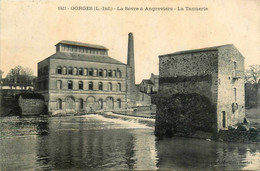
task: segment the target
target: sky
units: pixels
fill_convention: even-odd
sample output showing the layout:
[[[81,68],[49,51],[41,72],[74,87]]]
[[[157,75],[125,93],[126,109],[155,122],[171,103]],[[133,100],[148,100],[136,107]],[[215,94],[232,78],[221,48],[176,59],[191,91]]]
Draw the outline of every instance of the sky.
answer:
[[[36,76],[37,74],[37,63],[55,53],[55,44],[62,40],[69,40],[102,45],[108,48],[110,56],[122,62],[126,63],[127,59],[127,45],[128,33],[132,32],[134,36],[136,83],[140,83],[142,79],[146,79],[150,77],[151,73],[159,74],[159,55],[185,50],[215,46],[226,44],[234,44],[245,58],[245,66],[256,64],[260,64],[260,0],[251,0],[247,1],[241,0],[158,0],[53,0],[0,0],[0,69],[4,71],[4,76],[8,73],[10,69],[18,65],[31,68]],[[117,7],[121,8],[130,7],[170,7],[174,8],[197,7],[207,7],[208,11],[129,11],[125,10],[121,11],[116,11]],[[73,6],[108,7],[112,7],[114,11],[89,11],[71,10]],[[58,6],[65,6],[67,10],[58,10]]]

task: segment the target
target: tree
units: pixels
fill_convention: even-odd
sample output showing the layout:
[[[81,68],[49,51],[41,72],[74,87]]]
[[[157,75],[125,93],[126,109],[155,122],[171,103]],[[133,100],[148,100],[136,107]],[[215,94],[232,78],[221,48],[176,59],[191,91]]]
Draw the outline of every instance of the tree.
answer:
[[[258,64],[254,64],[256,65],[251,65],[248,67],[250,68],[245,71],[245,102],[247,107],[257,107],[258,101],[258,96],[257,98],[258,92],[258,84],[260,77],[260,65]]]
[[[8,82],[19,83],[30,83],[32,82],[34,78],[32,69],[28,68],[24,68],[24,67],[17,65],[19,66],[17,66],[10,70],[6,77],[6,79]]]
[[[0,71],[0,79],[2,79],[2,76],[4,72],[1,70]]]
[[[256,65],[251,65],[250,64],[249,69],[248,68],[245,72],[245,79],[246,83],[257,84],[260,76],[260,65],[258,64],[254,64]]]

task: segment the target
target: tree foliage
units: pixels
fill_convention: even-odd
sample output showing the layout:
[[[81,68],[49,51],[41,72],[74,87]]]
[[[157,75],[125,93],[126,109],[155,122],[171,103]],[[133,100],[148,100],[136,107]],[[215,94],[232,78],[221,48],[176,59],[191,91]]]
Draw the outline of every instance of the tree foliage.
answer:
[[[17,66],[10,70],[8,74],[6,76],[6,81],[16,83],[31,83],[35,77],[34,78],[32,69],[23,67],[18,65],[19,66]]]

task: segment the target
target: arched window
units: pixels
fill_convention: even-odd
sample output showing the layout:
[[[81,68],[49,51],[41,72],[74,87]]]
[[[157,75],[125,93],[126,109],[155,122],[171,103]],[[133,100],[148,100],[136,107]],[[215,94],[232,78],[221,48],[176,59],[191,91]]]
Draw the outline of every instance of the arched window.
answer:
[[[78,85],[79,83],[78,87],[79,85],[79,90],[83,90],[83,82],[81,81],[79,81]]]
[[[110,69],[108,72],[108,77],[112,77],[112,71]]]
[[[98,73],[97,69],[94,69],[94,73],[92,74],[95,76],[99,76],[97,75]]]
[[[121,99],[117,99],[117,108],[121,108]]]
[[[81,68],[79,68],[78,73],[79,75],[83,75],[83,69]]]
[[[117,86],[117,91],[121,91],[121,83],[118,83]]]
[[[99,69],[99,74],[98,74],[101,78],[103,75],[103,70],[101,69]]]
[[[63,68],[63,72],[62,72],[65,76],[67,73],[67,67],[64,66]]]
[[[79,99],[79,108],[82,109],[84,108],[84,104],[83,99]]]
[[[89,76],[93,76],[93,69],[91,69],[93,68],[89,69]]]
[[[56,85],[56,89],[62,89],[62,81],[61,80],[57,80]]]
[[[108,91],[112,91],[112,83],[108,83]]]
[[[62,74],[62,70],[61,66],[58,66],[57,69],[57,74]]]
[[[61,99],[57,99],[57,103],[56,101],[57,105],[56,105],[58,110],[61,110],[62,108],[62,100]]]
[[[89,86],[88,84],[89,90],[93,90],[93,82],[89,82]]]
[[[104,77],[107,77],[107,70],[104,70]]]
[[[72,81],[68,81],[68,89],[73,89],[73,82]]]
[[[113,70],[112,75],[114,77],[116,77],[116,70]]]
[[[98,84],[98,90],[103,90],[103,84],[104,83],[100,82]]]
[[[68,74],[71,75],[72,75],[72,67],[69,67],[68,70]]]
[[[100,99],[98,101],[100,109],[103,109],[103,101],[104,100]]]
[[[117,77],[120,78],[121,78],[121,71],[117,71]]]
[[[75,66],[73,73],[73,75],[78,75],[78,70]]]
[[[84,75],[86,75],[87,77],[88,73],[88,69],[86,68],[84,68]]]

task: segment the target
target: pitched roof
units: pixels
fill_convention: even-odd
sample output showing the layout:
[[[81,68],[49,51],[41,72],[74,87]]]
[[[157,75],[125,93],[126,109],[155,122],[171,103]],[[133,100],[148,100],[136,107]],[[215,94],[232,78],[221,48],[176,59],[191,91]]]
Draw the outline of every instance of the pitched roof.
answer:
[[[142,82],[144,82],[148,84],[154,84],[150,81],[152,80],[147,79],[143,79]]]
[[[72,60],[83,61],[96,62],[103,63],[116,64],[127,65],[119,61],[108,56],[100,55],[93,55],[76,53],[60,52],[56,52],[56,53],[50,56],[49,58],[54,59],[63,59]]]
[[[86,47],[98,49],[108,50],[107,48],[101,45],[98,45],[86,43],[78,42],[66,40],[63,40],[56,44],[56,45],[60,44],[64,44],[78,46]]]
[[[167,56],[176,55],[191,53],[200,52],[211,51],[215,51],[222,47],[227,46],[233,46],[233,44],[225,44],[227,45],[222,45],[218,46],[210,47],[198,49],[188,50],[180,51],[168,54],[160,55],[159,57]]]

